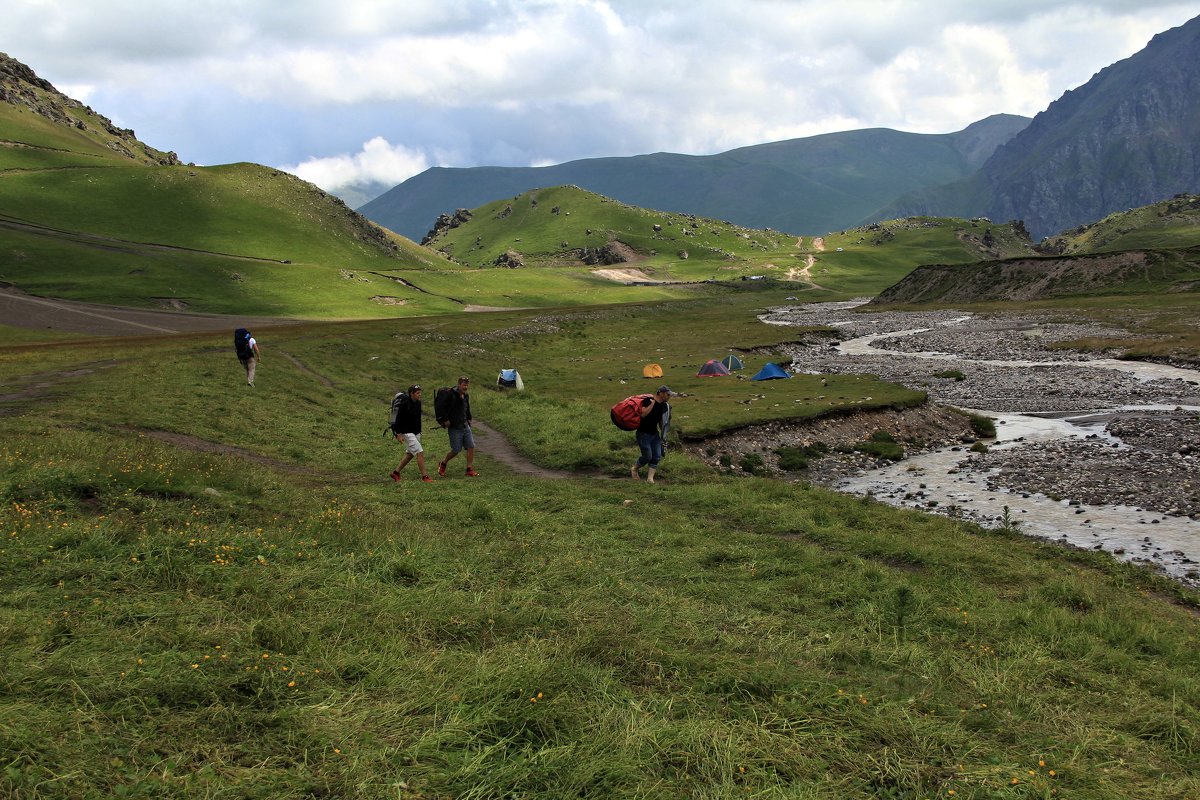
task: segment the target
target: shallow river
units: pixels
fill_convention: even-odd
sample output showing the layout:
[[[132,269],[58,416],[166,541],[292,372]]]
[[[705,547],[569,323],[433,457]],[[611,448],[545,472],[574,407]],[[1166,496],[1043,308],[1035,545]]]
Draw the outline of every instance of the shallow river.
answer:
[[[1167,574],[1190,585],[1200,585],[1200,522],[1123,505],[1085,506],[1066,500],[1055,500],[1044,495],[987,488],[985,474],[959,468],[971,456],[966,448],[954,447],[917,455],[858,477],[844,478],[834,488],[856,494],[868,494],[890,504],[950,514],[995,527],[1007,517],[1023,534],[1091,549],[1102,549],[1121,559],[1152,564]],[[996,419],[997,439],[988,447],[997,450],[1068,437],[1100,437],[1119,447],[1125,445],[1105,432],[1104,425],[1111,413],[1124,410],[1167,410],[1180,408],[1200,411],[1200,406],[1118,406],[1081,411],[1030,414],[999,412],[986,408],[971,409]],[[950,353],[883,350],[873,346],[879,340],[913,335],[929,329],[921,328],[860,337],[840,343],[838,350],[845,355],[886,355],[891,357],[951,361],[959,365],[985,365],[1007,367],[1059,366],[1110,369],[1132,374],[1143,381],[1169,379],[1196,381],[1198,372],[1156,364],[1100,359],[1052,362],[966,359]],[[941,323],[952,326],[970,318],[964,317]]]

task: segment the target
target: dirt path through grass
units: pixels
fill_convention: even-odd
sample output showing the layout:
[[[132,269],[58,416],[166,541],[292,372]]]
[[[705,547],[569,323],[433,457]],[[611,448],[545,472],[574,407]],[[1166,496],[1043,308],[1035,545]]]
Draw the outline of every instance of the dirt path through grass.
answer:
[[[207,314],[139,309],[33,296],[11,286],[0,286],[0,323],[16,327],[39,330],[50,330],[98,336],[112,336],[160,334],[222,330],[245,326],[254,327],[294,324],[294,319]]]

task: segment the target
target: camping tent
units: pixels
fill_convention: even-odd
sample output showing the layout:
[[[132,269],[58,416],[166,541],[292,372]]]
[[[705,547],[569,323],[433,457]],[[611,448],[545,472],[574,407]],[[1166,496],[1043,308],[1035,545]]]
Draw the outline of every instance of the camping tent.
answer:
[[[742,369],[744,365],[741,359],[734,355],[730,354],[720,361],[728,370],[733,371]]]
[[[779,366],[773,363],[767,363],[760,371],[750,379],[756,381],[768,380],[785,378],[789,378],[792,376]]]
[[[663,371],[661,365],[654,363],[646,364],[643,370],[643,376],[649,378],[658,378],[663,376]]]
[[[518,371],[515,369],[501,369],[496,381],[497,385],[503,388],[514,388],[521,392],[524,387],[523,381]]]
[[[728,376],[732,373],[720,362],[715,360],[708,360],[696,375],[699,377],[705,377]]]

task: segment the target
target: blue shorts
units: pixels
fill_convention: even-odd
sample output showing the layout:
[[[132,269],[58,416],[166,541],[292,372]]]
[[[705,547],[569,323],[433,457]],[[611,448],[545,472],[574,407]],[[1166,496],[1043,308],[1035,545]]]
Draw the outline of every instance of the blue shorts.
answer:
[[[448,432],[451,451],[456,454],[465,448],[469,450],[475,449],[475,443],[472,430],[469,426],[449,427]]]

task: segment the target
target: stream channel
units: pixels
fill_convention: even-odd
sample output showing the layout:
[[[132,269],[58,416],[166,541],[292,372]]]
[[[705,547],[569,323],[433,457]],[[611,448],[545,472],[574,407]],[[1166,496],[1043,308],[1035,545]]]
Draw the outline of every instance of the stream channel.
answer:
[[[1058,318],[979,316],[958,312],[861,314],[850,311],[858,302],[780,308],[761,318],[772,324],[799,325],[825,324],[852,333],[874,330],[830,345],[797,349],[793,368],[802,371],[870,372],[906,385],[923,382],[904,379],[950,368],[987,377],[972,391],[951,383],[945,393],[926,383],[931,399],[995,419],[997,437],[985,442],[992,453],[1086,440],[1089,447],[1121,450],[1131,446],[1105,428],[1120,412],[1161,413],[1200,422],[1200,371],[1152,363],[1088,357],[1080,352],[1051,350],[1045,346],[1061,326],[1060,338],[1070,339],[1086,321],[1063,326]],[[965,447],[949,447],[915,454],[892,464],[834,482],[832,489],[872,497],[889,504],[955,516],[993,527],[1010,522],[1023,534],[1081,548],[1103,550],[1122,560],[1146,564],[1187,585],[1200,588],[1200,522],[1188,515],[1121,503],[1083,503],[1055,490],[1049,495],[1004,485],[1000,470],[973,468],[969,462],[980,457]],[[1172,455],[1192,481],[1200,477],[1200,457]],[[1067,479],[1070,466],[1048,460],[1042,466],[1043,476]],[[929,326],[886,330],[915,322]],[[937,350],[921,349],[926,342],[936,342]],[[1010,358],[1014,352],[1034,358]]]

